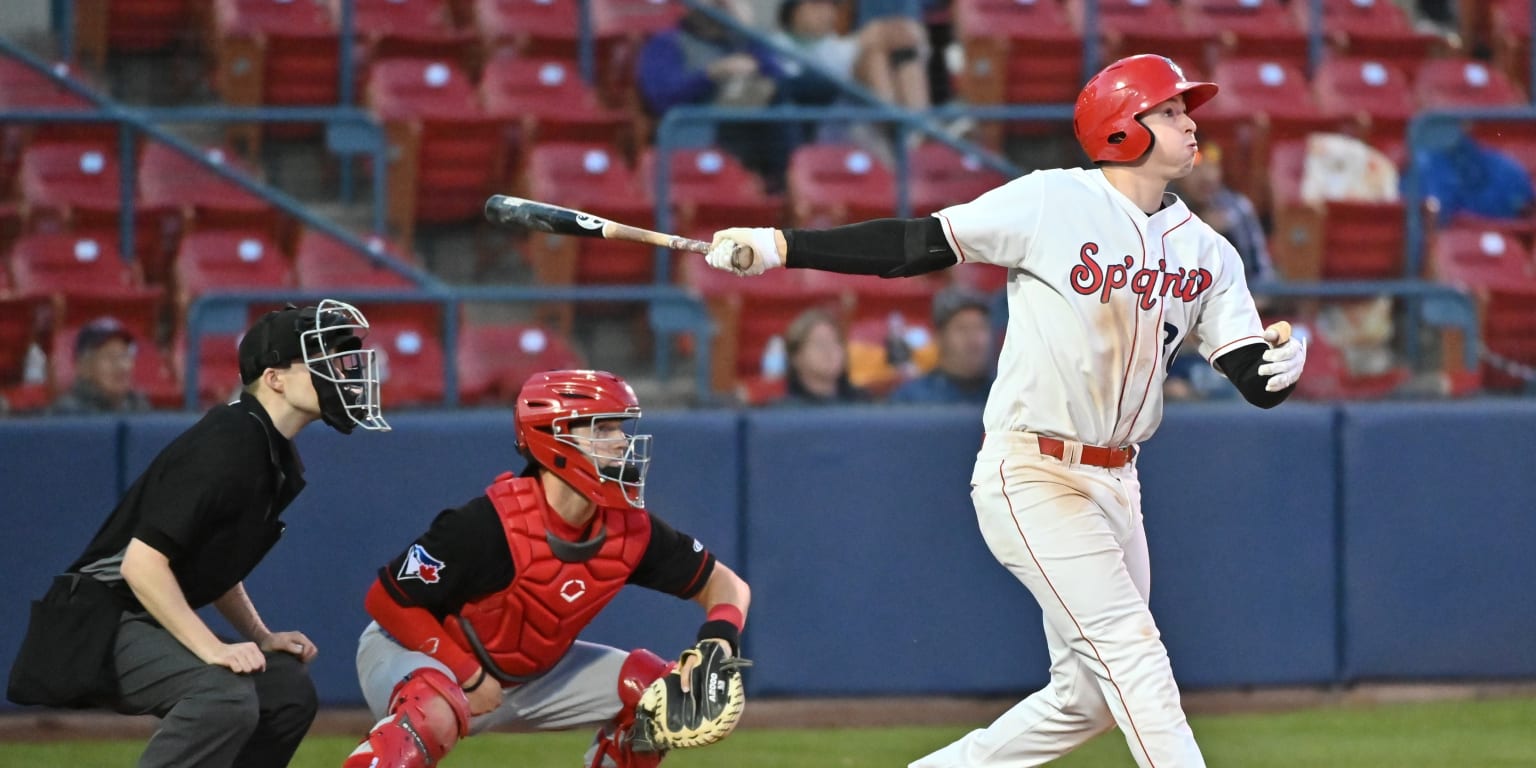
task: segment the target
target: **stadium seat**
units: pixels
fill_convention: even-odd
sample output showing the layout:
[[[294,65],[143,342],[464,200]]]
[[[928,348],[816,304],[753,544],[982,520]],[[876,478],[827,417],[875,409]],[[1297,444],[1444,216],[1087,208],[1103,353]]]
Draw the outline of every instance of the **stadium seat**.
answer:
[[[1327,44],[1338,54],[1391,62],[1406,71],[1413,71],[1419,62],[1450,50],[1454,45],[1441,35],[1417,31],[1408,13],[1393,0],[1323,0],[1323,28]],[[1310,26],[1312,4],[1308,2],[1291,2],[1290,6],[1301,29],[1306,30]]]
[[[1414,92],[1421,110],[1524,105],[1529,101],[1504,73],[1481,61],[1462,57],[1425,60],[1418,65],[1414,80]]]
[[[1361,202],[1339,201],[1311,204],[1301,201],[1300,190],[1306,154],[1305,141],[1280,142],[1272,148],[1269,161],[1269,174],[1275,221],[1273,242],[1276,265],[1286,278],[1296,280],[1331,279],[1399,279],[1405,277],[1405,209],[1402,202]]]
[[[931,313],[933,296],[943,285],[943,278],[932,274],[906,278],[887,279],[865,275],[853,275],[831,272],[811,271],[803,277],[806,287],[818,290],[829,290],[839,294],[851,322],[870,320],[886,320],[893,314],[899,314],[906,323],[925,322]]]
[[[457,348],[459,399],[462,405],[499,404],[511,403],[529,376],[540,371],[585,368],[587,364],[583,356],[575,350],[569,340],[552,329],[533,324],[467,324],[460,325]]]
[[[787,173],[787,187],[793,225],[800,227],[822,227],[894,215],[896,210],[895,177],[885,164],[865,150],[853,144],[819,143],[802,145],[792,152]]]
[[[1498,232],[1456,228],[1439,232],[1429,260],[1435,279],[1472,293],[1478,304],[1482,345],[1501,358],[1525,366],[1536,366],[1536,265],[1529,250],[1515,239]],[[1524,382],[1486,359],[1481,372],[1485,388],[1497,390],[1521,390]]]
[[[1280,0],[1184,0],[1180,3],[1187,28],[1193,33],[1213,35],[1221,42],[1222,56],[1239,54],[1244,56],[1268,58],[1284,62],[1304,72],[1308,61],[1308,43],[1305,29],[1297,24],[1295,18]]]
[[[140,157],[138,181],[141,204],[165,213],[161,218],[160,239],[161,247],[156,253],[142,253],[145,273],[152,282],[163,282],[181,235],[192,229],[242,228],[260,230],[279,243],[286,239],[285,218],[267,201],[226,180],[163,143],[151,140],[145,144]],[[202,156],[211,162],[239,172],[254,180],[256,173],[231,150],[216,147],[202,149]]]
[[[957,83],[961,99],[970,104],[1061,104],[1074,102],[1083,80],[1083,51],[1081,38],[1056,0],[958,0],[955,4],[955,37],[963,45],[965,68]],[[1040,134],[1060,131],[1061,125],[1048,123],[1011,123],[1006,133]],[[998,123],[980,125],[978,132],[981,142],[995,149],[1000,148],[1005,132]]]
[[[1368,132],[1363,138],[1383,152],[1401,167],[1405,157],[1406,127],[1418,108],[1408,76],[1404,71],[1388,61],[1353,57],[1325,57],[1313,78],[1314,90],[1319,105],[1327,111],[1363,113],[1368,120]]]
[[[59,110],[88,110],[93,107],[86,98],[57,85],[50,79],[22,62],[0,54],[0,110],[16,109]],[[116,147],[116,126],[110,123],[96,124],[75,124],[59,123],[39,125],[8,122],[0,124],[0,199],[7,197],[13,188],[23,150],[34,135],[59,140],[95,141],[104,146]],[[54,71],[72,76],[69,65],[59,63],[54,65]]]
[[[155,408],[180,407],[183,397],[176,371],[158,343],[165,293],[156,286],[137,290],[110,294],[72,294],[55,303],[55,317],[50,360],[53,369],[55,393],[68,389],[73,383],[75,337],[81,327],[100,316],[112,316],[122,323],[135,335],[137,352],[133,375],[134,386],[143,392]]]
[[[526,180],[529,198],[554,201],[607,218],[650,229],[653,223],[653,204],[649,189],[638,181],[630,167],[614,149],[603,145],[552,141],[534,146],[528,154]],[[644,284],[654,280],[654,257],[652,249],[632,243],[534,233],[528,244],[527,253],[537,280],[545,284]],[[561,333],[571,333],[567,318],[555,321]]]
[[[51,397],[50,387],[52,374],[49,369],[37,370],[33,367],[37,358],[32,352],[34,344],[43,350],[49,349],[50,305],[47,299],[36,297],[6,297],[0,294],[0,396],[10,411],[20,413],[40,410],[46,407]]]
[[[937,142],[925,142],[910,152],[908,159],[910,179],[908,188],[909,200],[912,216],[923,216],[953,205],[969,202],[984,193],[1009,181],[1005,175],[983,165],[978,157],[968,154],[962,154],[950,146]]]
[[[606,144],[625,152],[632,146],[630,117],[621,111],[604,106],[593,89],[582,81],[576,62],[559,59],[529,59],[509,50],[502,50],[486,63],[480,82],[480,91],[487,115],[502,122],[506,130],[508,153],[506,178],[513,178],[521,169],[521,150],[539,141],[556,140]]]
[[[710,268],[700,259],[686,259],[681,264],[681,273],[689,291],[704,301],[711,315],[716,331],[711,360],[712,389],[720,393],[737,392],[737,383],[759,375],[764,351],[771,337],[783,334],[789,325],[801,312],[814,307],[830,308],[840,318],[847,318],[841,290],[831,285],[812,286],[807,278],[812,270],[776,270],[748,279]]]
[[[365,344],[376,350],[381,365],[381,398],[386,407],[440,405],[445,395],[444,372],[445,349],[443,342],[442,307],[434,303],[375,303],[364,308],[371,327]]]
[[[176,327],[184,327],[187,308],[196,297],[210,291],[253,290],[289,288],[293,285],[292,271],[287,259],[275,243],[262,232],[255,230],[208,230],[189,233],[182,238],[174,266]]]
[[[1168,0],[1104,0],[1098,4],[1098,28],[1102,43],[1099,66],[1129,55],[1154,52],[1167,56],[1178,64],[1189,78],[1197,79],[1210,72],[1214,50],[1219,44],[1218,36],[1208,31],[1193,32],[1188,28],[1176,4]],[[1067,0],[1066,5],[1075,29],[1081,34],[1085,30],[1086,10],[1084,0]]]
[[[107,53],[149,53],[163,51],[196,38],[198,33],[192,21],[197,18],[189,0],[98,0],[94,2],[74,2],[76,46],[79,55],[99,70],[104,68]]]
[[[1412,372],[1402,365],[1394,365],[1378,373],[1355,373],[1350,370],[1346,352],[1319,330],[1309,327],[1307,336],[1308,354],[1306,372],[1297,383],[1295,393],[1298,398],[1317,401],[1358,400],[1378,400],[1389,397],[1412,376]]]
[[[199,335],[198,347],[197,396],[200,409],[235,399],[241,386],[239,367],[238,346],[241,335],[225,333],[203,333]],[[185,336],[179,334],[174,341],[173,359],[178,378],[184,382],[188,371],[186,341]]]
[[[458,29],[454,24],[452,9],[446,0],[351,0],[355,3],[353,21],[356,37],[362,46],[361,55],[364,71],[369,63],[383,58],[406,57],[457,58],[462,67],[471,68],[477,65],[479,58],[476,35],[472,31]],[[330,0],[329,5],[332,17],[339,27],[344,0]]]
[[[122,209],[120,173],[117,147],[91,142],[33,142],[23,153],[17,186],[25,203],[27,230],[42,232],[117,230]],[[161,248],[161,225],[165,211],[144,202],[135,211],[135,257],[156,252]]]
[[[1222,148],[1222,169],[1227,185],[1247,195],[1262,212],[1268,209],[1267,168],[1268,148],[1272,142],[1302,139],[1313,131],[1341,131],[1358,134],[1364,130],[1356,114],[1324,109],[1318,105],[1304,71],[1281,59],[1234,57],[1220,59],[1213,71],[1213,80],[1221,85],[1221,94],[1194,114],[1199,139],[1203,142],[1214,142]]]
[[[216,59],[215,89],[221,101],[234,106],[273,105],[277,106],[336,105],[339,95],[339,37],[326,7],[314,1],[272,0],[215,0],[213,7],[213,29],[208,47]],[[257,155],[262,132],[257,126],[236,126],[230,130],[253,156]],[[266,129],[266,135],[294,138],[316,135],[315,126],[273,125]]]
[[[11,251],[10,266],[16,293],[30,296],[69,295],[82,293],[108,295],[139,290],[141,282],[132,264],[122,259],[117,248],[115,231],[83,234],[63,233],[40,233],[22,236]]]
[[[450,62],[425,59],[391,59],[374,63],[369,75],[365,99],[374,112],[385,122],[392,160],[389,178],[389,217],[399,239],[409,243],[417,222],[447,223],[477,220],[482,216],[485,199],[496,189],[502,157],[502,139],[498,123],[484,113],[476,88],[466,72]]]
[[[674,217],[674,228],[680,232],[696,232],[705,236],[720,229],[741,226],[777,226],[782,223],[784,204],[782,197],[767,194],[762,180],[745,167],[735,156],[714,147],[674,149],[669,158],[669,195]],[[657,177],[655,149],[647,149],[640,159],[639,183],[654,189]]]
[[[294,255],[294,273],[299,287],[309,289],[332,288],[365,289],[412,289],[416,286],[410,279],[355,252],[341,241],[323,232],[307,228],[298,239]],[[387,246],[377,238],[364,238],[380,254],[388,253]],[[399,255],[388,254],[399,260]]]

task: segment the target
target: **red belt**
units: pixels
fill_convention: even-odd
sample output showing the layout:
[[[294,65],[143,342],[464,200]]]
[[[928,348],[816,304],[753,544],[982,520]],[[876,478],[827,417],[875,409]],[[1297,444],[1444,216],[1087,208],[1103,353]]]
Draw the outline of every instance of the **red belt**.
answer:
[[[1111,448],[1088,445],[1082,445],[1079,461],[1080,464],[1112,469],[1123,467],[1130,462],[1134,455],[1132,448]],[[1058,459],[1064,459],[1066,446],[1062,440],[1044,436],[1038,436],[1038,444],[1041,453]]]

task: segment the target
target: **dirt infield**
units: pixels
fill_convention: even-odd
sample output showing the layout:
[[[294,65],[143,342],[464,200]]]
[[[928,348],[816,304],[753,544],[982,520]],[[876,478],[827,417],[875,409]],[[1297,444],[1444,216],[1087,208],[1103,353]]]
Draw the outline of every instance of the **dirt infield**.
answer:
[[[914,696],[882,698],[752,699],[742,722],[742,728],[877,727],[912,725],[985,725],[1013,705],[1020,697],[963,698]],[[1192,714],[1283,711],[1332,706],[1366,706],[1388,703],[1518,697],[1536,697],[1536,682],[1498,683],[1360,685],[1349,688],[1270,688],[1236,691],[1197,691],[1184,693],[1185,708]],[[0,743],[69,740],[147,738],[155,726],[155,718],[122,716],[113,713],[32,709],[0,715]],[[320,735],[363,734],[373,723],[373,718],[363,709],[328,709],[321,712],[311,732]]]

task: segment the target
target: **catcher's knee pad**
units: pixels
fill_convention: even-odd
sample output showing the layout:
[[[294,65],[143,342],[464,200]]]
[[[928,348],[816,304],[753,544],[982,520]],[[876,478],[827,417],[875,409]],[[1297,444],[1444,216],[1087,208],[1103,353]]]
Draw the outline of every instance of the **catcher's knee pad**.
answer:
[[[635,649],[630,652],[621,666],[618,683],[618,692],[622,704],[621,717],[626,713],[632,714],[644,691],[655,681],[671,671],[673,664],[646,649]]]
[[[442,758],[458,739],[468,734],[470,715],[468,700],[461,688],[439,670],[425,667],[412,673],[396,687],[391,696],[390,714],[374,726],[363,743],[344,761],[343,768],[427,768]],[[441,706],[433,706],[438,701],[446,703],[451,714],[445,718]],[[443,736],[450,727],[457,736]]]

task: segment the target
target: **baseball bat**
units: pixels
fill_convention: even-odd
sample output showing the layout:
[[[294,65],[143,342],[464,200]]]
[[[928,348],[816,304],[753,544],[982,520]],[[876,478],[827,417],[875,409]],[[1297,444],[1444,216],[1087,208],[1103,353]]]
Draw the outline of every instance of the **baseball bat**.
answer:
[[[486,202],[484,211],[487,220],[499,225],[518,224],[538,231],[564,235],[636,242],[678,250],[704,254],[710,251],[711,243],[650,230],[605,219],[589,213],[556,205],[504,195],[493,195]],[[751,255],[745,247],[737,246],[732,255],[732,265],[743,271],[751,265]]]
[[[1288,322],[1282,320],[1272,324],[1265,330],[1273,330],[1277,332],[1278,339],[1273,346],[1279,346],[1283,345],[1289,341],[1292,335],[1292,327]]]

